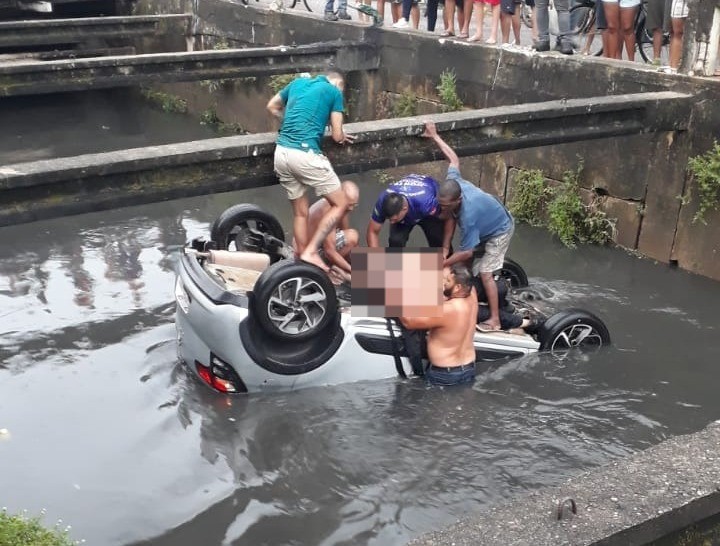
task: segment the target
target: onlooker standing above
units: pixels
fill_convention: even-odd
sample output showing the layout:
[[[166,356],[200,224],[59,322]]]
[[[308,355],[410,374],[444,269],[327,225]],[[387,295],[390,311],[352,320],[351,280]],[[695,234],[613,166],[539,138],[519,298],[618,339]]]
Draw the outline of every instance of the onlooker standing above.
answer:
[[[412,25],[414,29],[418,29],[419,25],[419,15],[418,0],[402,0],[401,6],[402,10],[400,15],[395,23],[393,24],[393,28],[405,29],[410,27],[410,19],[412,16]],[[393,2],[393,10],[396,10],[395,6],[401,4],[398,2]],[[395,19],[394,15],[393,19]]]
[[[499,296],[493,273],[503,266],[505,255],[514,231],[514,220],[505,207],[494,197],[462,178],[459,169],[459,160],[455,152],[438,134],[434,123],[427,122],[422,136],[433,139],[450,163],[447,174],[447,179],[439,186],[438,201],[444,213],[448,212],[457,217],[462,233],[459,251],[449,256],[444,262],[444,266],[451,266],[457,263],[472,261],[472,274],[480,277],[489,303],[490,317],[481,326],[489,330],[499,330],[501,326],[499,315]]]
[[[413,228],[418,225],[423,231],[430,247],[443,248],[443,258],[447,257],[451,250],[450,243],[455,225],[454,218],[441,219],[441,209],[437,199],[438,184],[432,177],[415,174],[411,174],[392,184],[381,193],[376,202],[366,232],[367,243],[369,247],[379,247],[379,233],[385,221],[390,221],[390,230],[388,240],[388,247],[404,247]]]
[[[520,28],[521,22],[520,20],[521,0],[501,0],[500,15],[501,19],[500,19],[502,38],[502,43],[510,43],[510,28],[512,28],[515,40],[514,41],[515,45],[520,45]]]
[[[688,9],[687,0],[672,0],[671,11],[671,29],[670,52],[670,66],[674,71],[679,67],[682,55],[682,49],[685,19],[688,17]]]
[[[291,202],[294,217],[293,224],[294,236],[300,259],[318,266],[325,271],[329,269],[318,253],[320,246],[347,210],[348,202],[339,179],[327,157],[322,154],[320,143],[329,121],[333,140],[339,144],[350,143],[355,139],[343,131],[343,104],[344,77],[334,70],[313,78],[301,77],[294,80],[272,98],[266,106],[270,113],[283,120],[278,135],[274,157],[274,169]],[[320,221],[317,229],[310,239],[308,235],[308,222],[309,206],[306,190],[313,187],[317,196],[325,198],[332,205]]]
[[[646,18],[645,27],[652,33],[653,41],[653,64],[661,65],[661,54],[664,32],[670,31],[670,15],[672,0],[647,0],[646,7]]]
[[[634,61],[635,51],[635,39],[634,24],[641,0],[602,0],[607,27],[606,31],[607,37],[607,48],[604,52],[604,57],[615,59],[623,59],[623,43],[627,54],[628,60]]]
[[[554,6],[557,12],[559,36],[557,38],[556,47],[562,54],[573,55],[573,50],[571,36],[569,6],[569,0],[554,0]],[[537,51],[541,52],[550,50],[549,24],[549,0],[535,0],[536,21],[538,28],[538,38],[532,47]]]
[[[338,11],[335,15],[334,8],[334,0],[328,0],[325,7],[324,18],[327,21],[336,21],[339,19],[346,20],[350,20],[351,16],[347,12],[347,0],[338,0]]]

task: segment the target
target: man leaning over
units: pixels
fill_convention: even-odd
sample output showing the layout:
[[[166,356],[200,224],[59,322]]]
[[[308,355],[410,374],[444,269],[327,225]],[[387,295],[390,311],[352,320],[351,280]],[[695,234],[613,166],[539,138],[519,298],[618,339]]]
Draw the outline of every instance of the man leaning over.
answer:
[[[293,210],[293,229],[300,259],[318,266],[327,272],[329,268],[321,258],[318,251],[325,238],[332,232],[347,208],[347,200],[339,179],[327,157],[321,151],[320,144],[329,121],[333,140],[339,144],[350,143],[355,139],[343,131],[343,101],[344,79],[340,73],[331,71],[313,78],[301,77],[294,80],[272,98],[266,106],[270,113],[282,120],[277,140],[273,166],[281,184],[285,188]],[[310,237],[308,227],[309,202],[305,192],[310,187],[314,189],[317,196],[326,199],[331,205],[318,224],[318,229]]]
[[[425,374],[426,379],[429,383],[437,385],[452,385],[472,382],[475,377],[475,364],[476,354],[473,342],[478,308],[477,295],[473,287],[470,271],[465,265],[458,263],[443,269],[443,294],[445,299],[440,317],[400,317],[401,323],[408,329],[427,330],[427,348],[430,365]]]
[[[499,200],[462,178],[459,169],[459,159],[455,152],[438,134],[434,123],[427,122],[422,136],[432,139],[438,146],[450,162],[446,179],[439,187],[438,200],[442,208],[457,216],[462,236],[459,250],[444,261],[445,266],[472,261],[472,273],[480,277],[487,296],[490,313],[490,317],[480,326],[488,330],[501,330],[498,292],[493,273],[502,267],[514,230],[514,219]]]

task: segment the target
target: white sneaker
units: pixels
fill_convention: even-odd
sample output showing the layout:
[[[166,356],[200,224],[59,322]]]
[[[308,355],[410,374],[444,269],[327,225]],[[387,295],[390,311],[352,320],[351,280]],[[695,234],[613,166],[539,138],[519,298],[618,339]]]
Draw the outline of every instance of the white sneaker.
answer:
[[[401,29],[406,29],[410,27],[408,20],[403,18],[400,18],[397,22],[392,25],[392,28]]]

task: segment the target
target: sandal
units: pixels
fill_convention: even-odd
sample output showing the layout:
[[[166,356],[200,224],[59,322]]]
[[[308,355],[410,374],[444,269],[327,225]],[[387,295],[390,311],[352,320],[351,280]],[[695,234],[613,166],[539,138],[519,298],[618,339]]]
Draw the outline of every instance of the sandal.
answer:
[[[449,31],[445,31],[440,35],[443,37],[451,37],[455,36],[454,32]]]
[[[469,38],[469,34],[467,33],[460,33],[457,37],[460,39],[467,39]]]
[[[467,41],[470,42],[478,42],[482,41],[482,36],[471,36],[473,37],[469,37]]]

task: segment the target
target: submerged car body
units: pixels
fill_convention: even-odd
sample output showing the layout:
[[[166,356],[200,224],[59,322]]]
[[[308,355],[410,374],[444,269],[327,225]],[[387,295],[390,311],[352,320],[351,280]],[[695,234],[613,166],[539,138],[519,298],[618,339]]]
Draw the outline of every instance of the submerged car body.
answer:
[[[215,222],[211,244],[196,241],[184,248],[179,260],[175,289],[178,356],[204,383],[221,392],[230,393],[276,391],[412,375],[413,371],[400,327],[394,320],[353,316],[351,304],[340,295],[318,267],[275,255],[275,263],[271,263],[273,252],[253,254],[246,252],[242,237],[248,229],[247,216],[240,215],[229,223],[241,227],[229,236],[218,233]],[[600,319],[582,310],[570,309],[549,317],[536,335],[501,332],[475,332],[474,341],[478,363],[514,357],[547,349],[565,349],[579,345],[596,347],[609,343],[609,333]],[[208,246],[232,247],[228,240],[235,241],[234,253],[206,252]],[[260,210],[246,205],[243,212]]]

